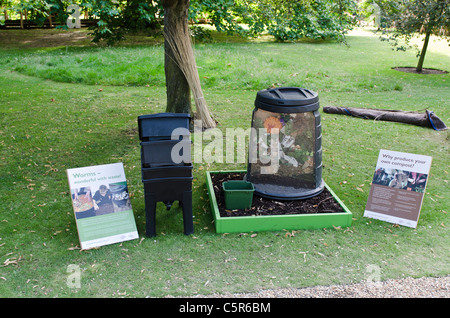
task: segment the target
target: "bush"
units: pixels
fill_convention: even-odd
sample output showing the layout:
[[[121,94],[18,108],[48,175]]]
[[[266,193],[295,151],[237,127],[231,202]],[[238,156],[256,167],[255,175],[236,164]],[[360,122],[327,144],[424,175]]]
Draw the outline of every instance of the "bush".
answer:
[[[242,36],[257,36],[266,31],[280,41],[292,41],[307,38],[311,39],[340,38],[346,30],[352,27],[356,21],[352,14],[356,8],[355,0],[341,0],[337,1],[325,0],[262,0],[257,1],[245,0],[221,0],[219,1],[191,1],[192,16],[197,17],[206,15],[219,32],[225,32],[229,34],[238,34]],[[249,28],[243,28],[241,24],[245,24]]]

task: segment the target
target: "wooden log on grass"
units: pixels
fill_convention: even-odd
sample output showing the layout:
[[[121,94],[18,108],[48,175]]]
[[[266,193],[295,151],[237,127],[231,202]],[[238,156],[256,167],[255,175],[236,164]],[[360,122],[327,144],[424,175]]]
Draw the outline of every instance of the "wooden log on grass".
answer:
[[[431,111],[427,110],[423,113],[419,112],[404,111],[396,110],[374,109],[364,108],[350,108],[326,106],[322,108],[325,113],[346,115],[364,119],[368,119],[386,121],[397,122],[431,128],[438,130],[444,130],[448,128],[443,121]]]

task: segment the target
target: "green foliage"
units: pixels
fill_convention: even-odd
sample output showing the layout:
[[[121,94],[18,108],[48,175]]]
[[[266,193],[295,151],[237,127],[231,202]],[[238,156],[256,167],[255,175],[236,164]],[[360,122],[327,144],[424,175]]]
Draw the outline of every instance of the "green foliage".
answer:
[[[425,33],[429,31],[434,35],[448,37],[448,31],[450,27],[450,0],[428,0],[422,1],[416,0],[406,1],[407,2],[390,1],[389,10],[385,10],[386,5],[385,3],[381,10],[384,21],[380,28],[386,39],[391,41],[401,50],[407,49],[398,39],[405,39],[407,43],[417,32],[421,31]]]
[[[123,18],[122,18],[124,27],[129,30],[140,30],[145,29],[149,27],[154,27],[158,26],[158,23],[156,17],[160,15],[162,11],[161,5],[157,4],[153,5],[152,1],[136,0],[127,0],[122,13]]]
[[[212,0],[194,0],[190,2],[190,17],[194,22],[201,18],[205,18],[209,20],[209,23],[215,27],[217,31],[225,33],[229,35],[237,34],[246,37],[250,35],[249,31],[244,28],[239,22],[250,22],[245,18],[247,12],[243,1],[225,0],[220,0],[216,1]]]
[[[39,0],[33,0],[29,1],[21,1],[13,5],[12,9],[17,12],[30,11],[28,19],[35,22],[39,25],[42,25],[49,13],[48,12],[51,7],[51,5],[45,1]]]
[[[409,48],[413,47],[410,43],[412,38],[416,37],[418,32],[426,34],[422,50],[414,45],[417,49],[417,57],[420,57],[416,68],[419,73],[422,69],[425,55],[428,45],[430,35],[433,34],[449,39],[450,21],[450,0],[412,0],[407,2],[390,1],[391,6],[391,10],[382,11],[383,17],[383,22],[380,29],[382,35],[379,39],[390,42],[397,50],[404,51]]]
[[[399,1],[387,0],[363,0],[358,4],[359,8],[359,13],[367,18],[375,13],[375,8],[377,5],[381,13],[380,17],[380,23],[386,23],[386,19],[391,15],[398,14],[401,10]]]
[[[352,15],[356,7],[354,0],[347,0],[334,1],[326,0],[257,0],[222,0],[220,1],[192,1],[191,8],[195,16],[201,14],[209,18],[218,31],[245,36],[257,36],[266,31],[280,41],[293,41],[305,38],[313,39],[340,38],[347,29],[351,28],[355,21]]]
[[[140,0],[119,1],[101,0],[83,0],[81,6],[89,11],[91,15],[98,18],[97,24],[91,27],[93,38],[93,42],[97,43],[104,40],[109,45],[113,45],[124,39],[125,34],[131,31],[141,30],[150,27],[154,28],[158,25],[157,16],[161,15],[161,6],[150,1]]]
[[[213,42],[212,32],[209,30],[203,27],[196,25],[190,27],[191,35],[196,42],[206,43],[210,43]]]
[[[120,0],[116,1],[106,0],[77,0],[73,1],[69,0],[1,0],[0,6],[7,10],[16,14],[26,16],[27,20],[35,22],[38,26],[42,26],[46,19],[51,16],[54,22],[60,22],[59,28],[63,28],[67,29],[66,22],[69,15],[67,11],[68,6],[72,4],[76,4],[80,6],[82,13],[87,15],[92,18],[98,19],[98,23],[91,28],[94,42],[106,41],[110,45],[114,44],[123,39],[125,34],[131,30],[138,30],[158,25],[156,16],[161,15],[161,6],[151,1],[143,0]]]
[[[22,14],[24,18],[26,12],[26,19],[35,23],[41,27],[47,18],[52,17],[52,22],[60,22],[64,25],[68,15],[66,11],[68,5],[70,5],[73,1],[59,0],[3,0],[0,5],[5,10],[9,10],[9,11],[18,15]]]
[[[98,42],[101,40],[105,40],[108,45],[112,45],[118,41],[123,40],[124,38],[125,31],[122,27],[122,20],[120,17],[120,13],[116,4],[108,0],[90,0],[87,2],[82,3],[82,6],[91,9],[93,15],[98,17],[98,21],[96,26],[90,28],[94,37],[92,42]]]
[[[68,19],[69,13],[67,12],[67,8],[71,3],[71,1],[55,0],[50,0],[47,2],[49,6],[49,15],[51,15],[55,17],[56,21],[60,22],[61,24],[60,28],[67,29],[66,23],[67,17]]]
[[[194,22],[203,19],[207,21],[219,31],[229,35],[238,35],[242,37],[255,37],[267,32],[280,41],[293,41],[305,38],[314,39],[341,39],[346,30],[351,28],[354,23],[355,0],[284,0],[191,0],[190,4],[189,17]],[[93,42],[105,41],[111,45],[123,39],[126,32],[157,26],[164,13],[161,5],[162,1],[134,0],[78,0],[77,4],[90,16],[98,19],[98,23],[92,27]],[[42,24],[49,15],[53,15],[59,22],[64,22],[67,18],[66,7],[73,2],[65,0],[10,0],[15,2],[14,11],[19,12],[29,11],[32,19]],[[207,36],[203,31],[202,36]]]
[[[291,40],[297,40],[303,38],[307,38],[316,40],[330,38],[337,38],[343,35],[344,30],[352,25],[352,18],[348,17],[344,14],[347,8],[343,6],[351,2],[317,1],[280,1],[277,5],[277,13],[272,19],[268,20],[268,32],[273,35],[277,39],[282,41]]]

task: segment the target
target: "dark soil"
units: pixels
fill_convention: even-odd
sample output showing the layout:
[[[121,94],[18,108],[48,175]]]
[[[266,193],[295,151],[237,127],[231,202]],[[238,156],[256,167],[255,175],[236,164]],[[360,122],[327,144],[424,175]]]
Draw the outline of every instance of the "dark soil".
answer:
[[[228,173],[212,173],[211,177],[216,199],[221,217],[230,217],[260,215],[277,215],[300,214],[333,213],[345,212],[344,210],[326,188],[318,195],[308,199],[289,201],[278,201],[261,197],[255,194],[253,197],[252,207],[248,209],[228,210],[225,209],[225,203],[222,185],[223,181],[236,180],[242,180],[245,174],[232,172]]]
[[[417,72],[416,67],[395,67],[392,69],[399,71],[410,73],[421,74],[444,74],[448,73],[447,71],[429,68],[423,68],[421,72]]]

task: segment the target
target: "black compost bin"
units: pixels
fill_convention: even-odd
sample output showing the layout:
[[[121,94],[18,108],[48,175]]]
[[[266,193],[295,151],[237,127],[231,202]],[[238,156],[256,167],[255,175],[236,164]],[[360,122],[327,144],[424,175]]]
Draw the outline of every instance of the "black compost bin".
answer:
[[[323,191],[324,185],[322,178],[322,165],[321,126],[319,110],[319,99],[317,93],[307,89],[295,87],[283,87],[259,91],[256,97],[252,120],[252,131],[249,149],[249,161],[246,179],[254,184],[255,194],[269,198],[283,200],[294,200],[312,197]]]
[[[164,178],[183,177],[192,177],[192,173],[193,165],[192,163],[185,163],[187,164],[182,164],[174,166],[164,166],[145,168],[144,166],[142,169],[142,179],[144,180]]]
[[[141,159],[143,167],[147,168],[151,167],[183,165],[191,162],[191,141],[183,139],[181,140],[165,140],[145,141],[141,142]]]
[[[192,204],[192,180],[191,143],[189,130],[190,114],[161,113],[157,114],[138,116],[139,135],[141,142],[141,158],[142,180],[144,185],[146,218],[146,236],[156,236],[156,203],[162,201],[169,211],[174,201],[178,201],[183,211],[183,219],[184,233],[188,235],[193,233]]]

